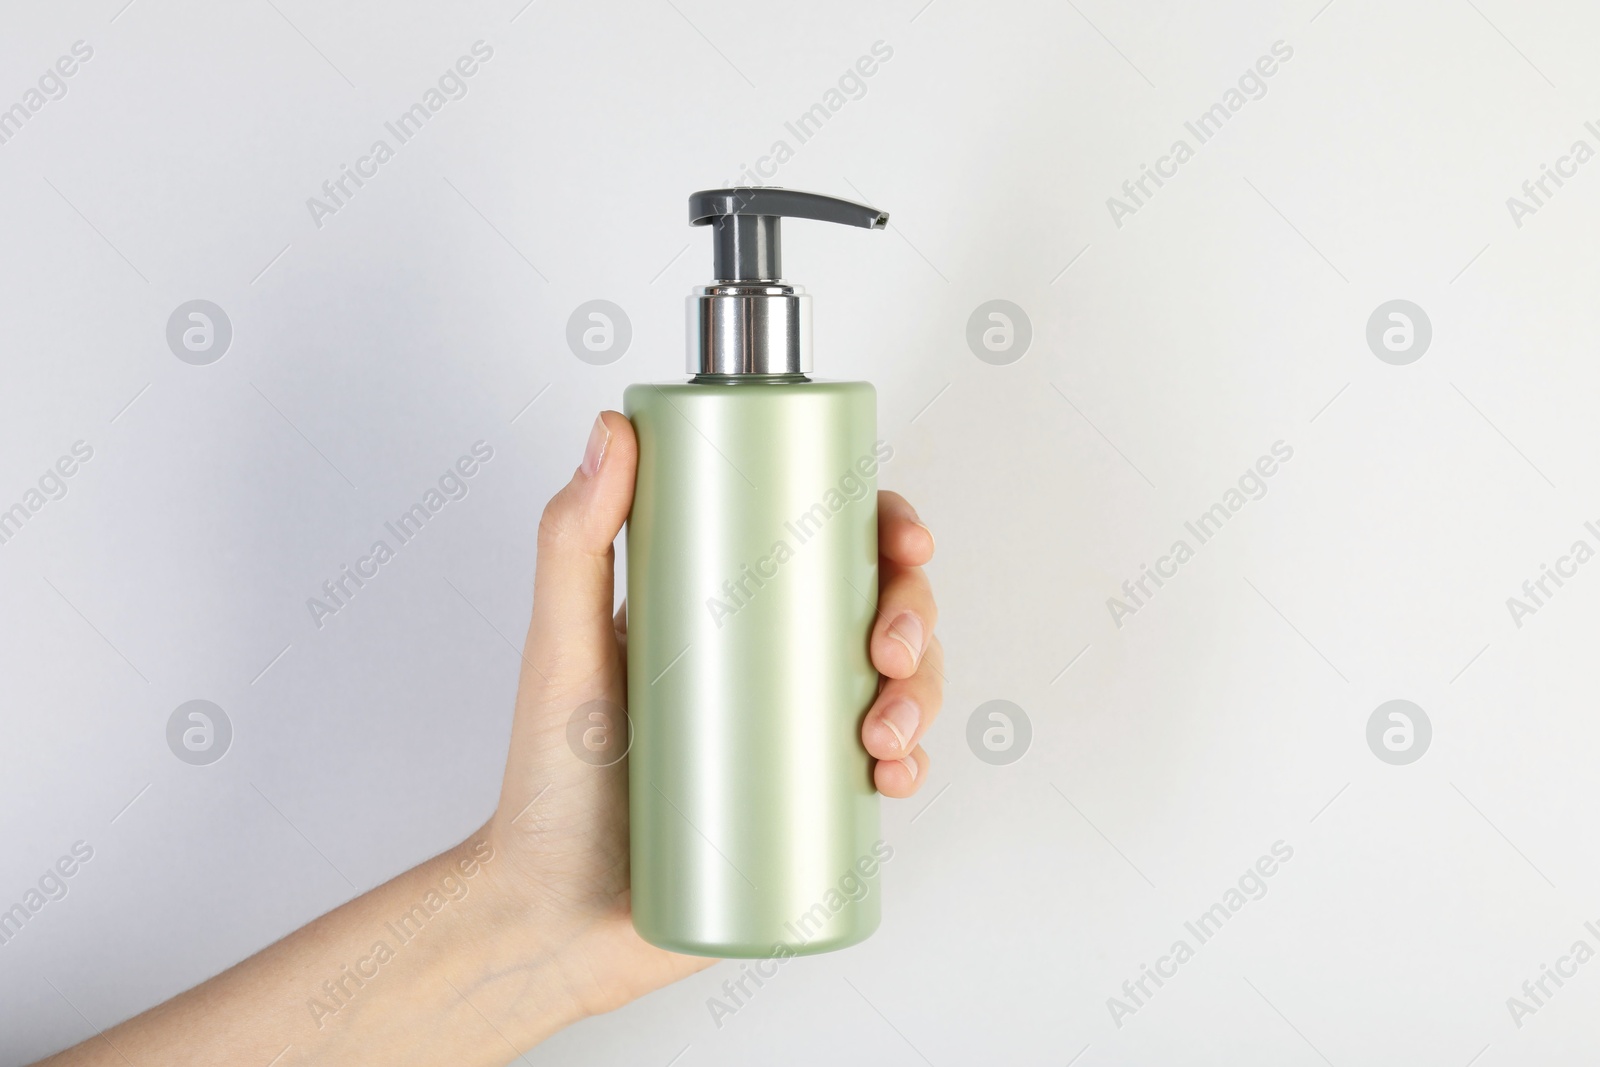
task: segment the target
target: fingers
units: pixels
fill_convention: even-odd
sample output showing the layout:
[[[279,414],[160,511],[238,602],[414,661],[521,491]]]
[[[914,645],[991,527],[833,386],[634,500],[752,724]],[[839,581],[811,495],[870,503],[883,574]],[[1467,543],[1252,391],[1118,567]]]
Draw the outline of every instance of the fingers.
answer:
[[[613,617],[613,545],[631,506],[637,462],[637,443],[630,422],[618,412],[602,412],[591,429],[582,460],[569,483],[548,502],[539,525],[533,611],[524,658],[546,686],[563,689],[582,684],[601,670],[614,667],[618,653]]]
[[[879,491],[880,591],[878,613],[870,644],[873,664],[886,679],[862,726],[862,744],[877,761],[873,778],[880,793],[896,798],[912,796],[925,780],[930,758],[918,743],[937,715],[943,699],[942,647],[933,635],[938,613],[923,567],[935,552],[934,536],[906,499],[891,491]]]
[[[878,610],[870,645],[872,660],[878,672],[890,678],[908,678],[915,672],[925,653],[937,620],[937,611],[928,579],[920,567],[904,566],[884,558],[879,564],[880,588]]]
[[[908,759],[895,761],[879,761],[874,768],[874,781],[879,792],[892,798],[901,799],[913,795],[925,779],[930,760],[925,752],[919,745]]]
[[[924,565],[932,558],[935,548],[933,534],[921,520],[910,504],[897,493],[883,489],[878,495],[879,533],[880,555],[901,565],[912,567]]]
[[[902,760],[911,755],[942,707],[943,691],[943,663],[942,646],[935,636],[917,671],[909,679],[887,679],[863,722],[862,743],[870,755],[881,761]]]

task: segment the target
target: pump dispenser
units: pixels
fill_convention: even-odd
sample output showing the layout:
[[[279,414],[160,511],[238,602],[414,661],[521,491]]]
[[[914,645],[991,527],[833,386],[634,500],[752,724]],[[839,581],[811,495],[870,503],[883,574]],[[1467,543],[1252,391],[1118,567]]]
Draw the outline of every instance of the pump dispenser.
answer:
[[[880,916],[879,866],[892,852],[878,837],[878,800],[859,730],[879,684],[867,650],[877,604],[877,470],[893,451],[876,437],[875,391],[869,383],[813,380],[810,297],[781,276],[780,219],[790,217],[882,229],[888,215],[851,201],[778,188],[746,187],[697,192],[689,198],[690,223],[713,228],[715,281],[696,289],[688,301],[688,381],[629,386],[623,403],[639,441],[638,479],[627,531],[630,844],[633,924],[644,939],[677,952],[722,957],[775,957],[827,951],[859,942],[876,930]]]
[[[881,230],[887,224],[888,214],[852,202],[809,193],[773,188],[747,188],[698,192],[690,198],[690,224],[713,226],[715,283],[700,288],[690,303],[690,374],[809,374],[812,368],[810,301],[800,288],[782,281],[780,223],[782,217],[803,218]]]

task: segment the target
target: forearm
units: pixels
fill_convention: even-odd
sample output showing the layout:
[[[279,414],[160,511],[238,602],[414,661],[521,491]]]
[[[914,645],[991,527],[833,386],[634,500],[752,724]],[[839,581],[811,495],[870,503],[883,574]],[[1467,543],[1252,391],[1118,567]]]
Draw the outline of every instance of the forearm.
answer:
[[[483,832],[346,904],[196,988],[44,1062],[40,1067],[212,1064],[222,1062],[290,1067],[297,1064],[484,1064],[502,1064],[580,1016],[581,1009],[568,994],[552,953],[568,938],[564,930],[529,936],[511,873]]]

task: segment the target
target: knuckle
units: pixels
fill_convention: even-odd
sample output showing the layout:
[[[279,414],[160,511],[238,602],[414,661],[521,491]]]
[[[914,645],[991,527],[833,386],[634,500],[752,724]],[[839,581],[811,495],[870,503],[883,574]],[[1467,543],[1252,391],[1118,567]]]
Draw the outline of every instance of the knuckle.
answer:
[[[563,504],[564,491],[551,498],[543,510],[538,526],[538,544],[541,549],[557,547],[569,537],[571,524],[568,510]]]

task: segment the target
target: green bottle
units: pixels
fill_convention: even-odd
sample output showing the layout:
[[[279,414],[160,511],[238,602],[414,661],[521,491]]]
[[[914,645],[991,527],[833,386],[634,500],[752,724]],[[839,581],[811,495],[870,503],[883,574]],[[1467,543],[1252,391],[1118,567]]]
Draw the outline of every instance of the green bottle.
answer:
[[[714,227],[716,281],[690,296],[689,381],[629,386],[624,404],[639,441],[638,480],[627,532],[628,709],[634,735],[629,757],[632,913],[635,927],[646,940],[673,951],[719,957],[780,957],[840,949],[868,937],[880,923],[878,868],[890,851],[879,839],[878,800],[859,730],[879,684],[867,650],[878,597],[877,468],[892,452],[876,438],[875,390],[869,383],[812,380],[809,296],[781,279],[779,219],[788,216],[882,229],[888,215],[849,201],[773,188],[736,188],[695,193],[690,199],[690,222]]]

